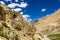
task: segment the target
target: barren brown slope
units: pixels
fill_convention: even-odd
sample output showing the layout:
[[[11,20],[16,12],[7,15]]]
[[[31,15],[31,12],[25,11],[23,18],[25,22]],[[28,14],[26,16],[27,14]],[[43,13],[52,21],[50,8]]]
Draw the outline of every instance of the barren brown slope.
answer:
[[[58,9],[58,10],[50,15],[48,15],[40,19],[36,20],[33,24],[36,28],[36,33],[42,33],[43,35],[47,34],[56,33],[60,33],[60,9]]]

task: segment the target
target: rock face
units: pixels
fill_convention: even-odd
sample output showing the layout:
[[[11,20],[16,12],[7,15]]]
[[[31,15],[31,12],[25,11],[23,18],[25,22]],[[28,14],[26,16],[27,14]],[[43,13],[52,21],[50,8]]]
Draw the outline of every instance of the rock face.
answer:
[[[34,25],[36,29],[36,33],[41,35],[43,39],[44,35],[55,34],[59,34],[60,32],[60,9],[57,10],[57,11],[52,14],[46,16],[40,19],[36,20],[33,24]]]
[[[23,20],[22,15],[18,12],[12,11],[4,5],[2,4],[0,4],[0,39],[3,40],[32,40],[32,38],[34,34],[35,29],[34,26],[27,21],[25,20]]]

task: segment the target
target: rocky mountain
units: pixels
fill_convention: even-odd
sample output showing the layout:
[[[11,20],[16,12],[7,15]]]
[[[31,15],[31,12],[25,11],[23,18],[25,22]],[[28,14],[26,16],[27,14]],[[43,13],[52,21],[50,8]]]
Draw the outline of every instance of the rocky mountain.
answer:
[[[32,40],[32,38],[34,34],[35,29],[33,25],[31,24],[29,24],[31,23],[25,20],[23,20],[22,15],[18,12],[12,11],[7,7],[5,6],[7,5],[0,4],[0,40]]]
[[[34,25],[36,29],[36,33],[35,37],[37,37],[37,33],[39,35],[40,34],[39,38],[41,35],[42,37],[42,38],[47,35],[54,34],[60,34],[60,9],[57,10],[57,11],[53,13],[42,18],[37,20],[34,22],[33,21],[33,25]]]

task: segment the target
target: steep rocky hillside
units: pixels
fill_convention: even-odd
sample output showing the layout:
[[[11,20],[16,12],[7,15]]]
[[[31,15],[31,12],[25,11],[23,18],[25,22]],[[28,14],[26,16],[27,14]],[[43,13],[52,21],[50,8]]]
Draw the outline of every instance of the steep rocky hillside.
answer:
[[[23,20],[22,15],[18,12],[12,11],[4,5],[2,4],[0,4],[0,40],[32,40],[32,38],[34,34],[35,29],[34,26],[27,21],[25,20]]]
[[[43,37],[51,34],[60,34],[60,9],[57,10],[57,11],[52,14],[46,16],[42,18],[37,20],[34,22],[33,23],[34,27],[35,25],[36,30],[36,34],[40,34],[40,35],[43,39]],[[38,35],[36,35],[36,36],[37,36]]]

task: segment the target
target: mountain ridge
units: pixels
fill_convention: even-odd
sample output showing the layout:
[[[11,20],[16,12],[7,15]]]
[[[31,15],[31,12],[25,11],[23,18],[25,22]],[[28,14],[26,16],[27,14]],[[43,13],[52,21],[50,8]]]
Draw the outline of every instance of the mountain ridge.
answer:
[[[59,24],[58,25],[59,21],[58,21],[60,18],[60,9],[58,9],[58,10],[50,15],[47,16],[37,20],[32,24],[38,29],[35,30],[39,31],[38,30],[40,31],[38,33],[44,30],[49,31],[47,30],[52,30],[49,28],[54,28],[52,26],[58,26]],[[49,27],[50,26],[52,27]],[[56,27],[56,28],[57,28],[58,27]],[[44,34],[45,34],[45,33],[44,32]]]

